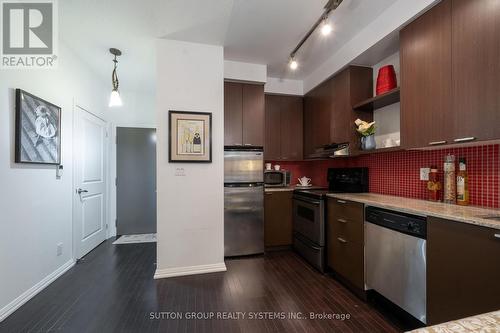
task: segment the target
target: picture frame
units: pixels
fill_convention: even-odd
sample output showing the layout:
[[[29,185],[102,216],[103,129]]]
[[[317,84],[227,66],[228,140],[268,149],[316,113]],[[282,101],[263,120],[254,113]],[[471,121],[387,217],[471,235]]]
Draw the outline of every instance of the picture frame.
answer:
[[[168,123],[169,133],[169,141],[168,146],[169,152],[169,163],[212,163],[212,113],[206,112],[196,112],[169,110],[169,119]]]
[[[37,164],[50,165],[57,165],[61,164],[61,114],[62,109],[58,106],[25,91],[21,89],[16,89],[15,96],[16,103],[15,142],[15,163]]]

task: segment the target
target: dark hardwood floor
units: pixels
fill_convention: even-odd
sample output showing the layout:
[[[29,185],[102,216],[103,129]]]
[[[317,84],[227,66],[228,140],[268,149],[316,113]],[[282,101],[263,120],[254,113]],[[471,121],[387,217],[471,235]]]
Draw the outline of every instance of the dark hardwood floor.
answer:
[[[292,252],[272,252],[264,256],[227,260],[227,272],[156,280],[152,280],[155,269],[156,247],[154,243],[115,246],[106,241],[60,278],[23,306],[0,324],[0,332],[210,332],[396,332],[400,331],[375,310],[352,294],[331,277],[320,274],[308,266],[302,259]],[[239,311],[245,315],[243,319],[222,319],[187,319],[193,312],[208,316],[226,312],[236,318]],[[351,318],[343,320],[323,319],[312,320],[308,318],[311,312],[319,314],[349,314]],[[301,312],[305,319],[288,319],[289,314]],[[249,318],[251,316],[278,316],[274,320]]]

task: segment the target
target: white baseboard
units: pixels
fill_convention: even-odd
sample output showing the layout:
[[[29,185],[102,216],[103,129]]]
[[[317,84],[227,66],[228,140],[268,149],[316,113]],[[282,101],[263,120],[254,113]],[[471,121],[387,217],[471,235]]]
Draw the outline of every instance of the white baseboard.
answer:
[[[201,274],[217,272],[222,272],[226,271],[226,267],[224,262],[221,263],[205,265],[201,265],[184,267],[179,267],[163,269],[157,269],[154,275],[154,279],[158,279],[165,278],[181,276]]]
[[[1,322],[15,311],[48,286],[59,277],[75,265],[75,260],[71,259],[56,270],[47,276],[42,280],[26,291],[18,297],[4,307],[0,309],[0,322]]]

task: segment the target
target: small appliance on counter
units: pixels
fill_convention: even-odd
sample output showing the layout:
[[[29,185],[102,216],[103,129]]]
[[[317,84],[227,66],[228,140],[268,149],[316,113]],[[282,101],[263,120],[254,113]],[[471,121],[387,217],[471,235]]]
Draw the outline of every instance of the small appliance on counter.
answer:
[[[265,170],[264,173],[264,181],[265,187],[286,187],[290,186],[291,182],[291,172],[287,170]]]
[[[306,259],[309,263],[320,271],[324,273],[326,265],[326,198],[326,194],[331,193],[345,193],[368,192],[368,168],[329,168],[327,176],[328,182],[328,189],[298,189],[294,190],[293,199],[293,247],[296,252]]]

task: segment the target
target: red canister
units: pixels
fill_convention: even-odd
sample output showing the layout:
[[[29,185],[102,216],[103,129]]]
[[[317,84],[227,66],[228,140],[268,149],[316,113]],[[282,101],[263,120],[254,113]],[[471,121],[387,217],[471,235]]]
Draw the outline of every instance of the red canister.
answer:
[[[380,68],[378,74],[376,86],[376,96],[387,92],[397,87],[397,83],[396,74],[393,65],[388,65]]]

